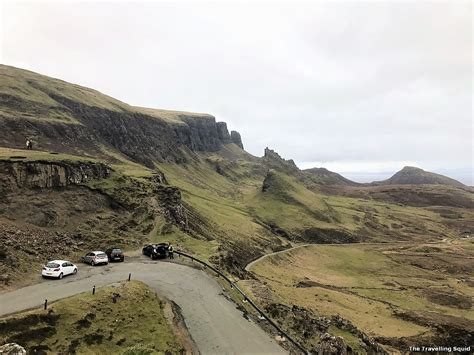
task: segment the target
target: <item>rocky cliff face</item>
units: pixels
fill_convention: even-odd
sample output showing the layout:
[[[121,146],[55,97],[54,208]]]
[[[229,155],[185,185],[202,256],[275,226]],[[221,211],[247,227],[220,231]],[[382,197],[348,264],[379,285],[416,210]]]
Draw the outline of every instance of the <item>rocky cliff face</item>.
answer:
[[[227,124],[224,122],[217,122],[217,126],[218,136],[220,141],[225,144],[232,143],[231,134],[230,136],[229,132],[227,128]]]
[[[186,212],[184,207],[182,203],[181,193],[179,189],[172,186],[156,185],[155,192],[159,202],[160,207],[164,210],[164,216],[167,222],[172,223],[177,225],[184,230],[186,230],[188,226],[188,222]]]
[[[187,158],[182,149],[213,152],[221,149],[223,144],[234,143],[243,148],[240,135],[236,132],[229,133],[225,122],[216,122],[214,116],[188,113],[177,113],[174,121],[168,121],[143,112],[124,109],[112,110],[107,108],[88,105],[62,96],[56,93],[47,93],[71,119],[30,119],[37,116],[35,112],[23,112],[28,103],[8,95],[0,96],[0,108],[4,107],[10,111],[18,112],[18,115],[6,116],[0,115],[0,145],[6,147],[23,148],[27,138],[32,139],[38,149],[69,153],[81,155],[85,152],[91,156],[102,157],[107,155],[105,148],[117,150],[131,159],[152,168],[154,161],[184,162]],[[42,112],[42,117],[54,116],[57,108]]]
[[[242,149],[244,149],[244,148],[241,137],[240,133],[236,131],[231,131],[231,141]]]
[[[24,187],[31,188],[50,188],[65,187],[69,185],[76,185],[88,182],[90,180],[107,178],[110,174],[111,170],[105,165],[98,163],[70,162],[44,162],[40,161],[26,162],[21,162],[5,160],[0,162],[0,180],[3,186],[7,186],[20,188]]]

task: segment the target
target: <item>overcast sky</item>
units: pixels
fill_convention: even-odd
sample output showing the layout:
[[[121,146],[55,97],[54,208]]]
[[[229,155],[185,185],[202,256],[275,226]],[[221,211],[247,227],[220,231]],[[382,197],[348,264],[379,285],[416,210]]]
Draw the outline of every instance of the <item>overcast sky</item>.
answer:
[[[3,1],[0,58],[2,63],[24,68],[93,88],[133,105],[210,113],[241,133],[246,150],[260,157],[267,145],[288,159],[292,157],[301,168],[323,166],[361,181],[388,175],[408,164],[450,175],[472,185],[473,144],[472,107],[472,6],[470,1],[319,2],[295,4],[256,3],[250,2],[242,4],[138,2],[7,2]]]

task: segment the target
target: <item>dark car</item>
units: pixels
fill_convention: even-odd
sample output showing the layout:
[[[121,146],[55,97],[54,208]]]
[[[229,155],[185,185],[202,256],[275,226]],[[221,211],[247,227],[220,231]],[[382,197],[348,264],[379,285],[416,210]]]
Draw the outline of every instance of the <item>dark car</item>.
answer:
[[[107,255],[109,261],[118,261],[123,262],[124,260],[124,255],[123,251],[119,248],[110,248],[105,251],[105,252]]]
[[[168,257],[168,244],[166,243],[160,243],[158,244],[154,244],[146,245],[142,250],[143,255],[149,256],[151,259],[166,258]]]

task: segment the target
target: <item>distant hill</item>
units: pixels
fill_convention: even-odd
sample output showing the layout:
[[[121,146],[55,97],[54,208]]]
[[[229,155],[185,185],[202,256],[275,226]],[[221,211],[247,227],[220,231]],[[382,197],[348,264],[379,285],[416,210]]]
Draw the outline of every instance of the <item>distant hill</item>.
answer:
[[[406,184],[415,185],[431,184],[438,185],[444,185],[458,187],[465,187],[465,185],[458,181],[454,179],[438,174],[430,172],[425,171],[421,168],[407,166],[395,174],[390,178],[386,180],[374,182],[373,181],[372,185],[408,185]]]
[[[327,185],[336,185],[355,186],[359,186],[360,184],[350,180],[337,173],[330,171],[325,168],[311,168],[303,170],[303,171],[312,175],[316,177],[320,180],[322,184]]]

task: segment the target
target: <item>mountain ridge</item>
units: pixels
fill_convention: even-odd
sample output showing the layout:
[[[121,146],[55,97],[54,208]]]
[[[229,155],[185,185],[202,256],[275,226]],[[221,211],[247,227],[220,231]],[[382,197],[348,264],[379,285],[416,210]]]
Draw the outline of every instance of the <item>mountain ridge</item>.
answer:
[[[22,148],[27,139],[32,140],[36,148],[79,155],[85,153],[95,156],[110,157],[107,150],[116,150],[136,162],[152,167],[154,161],[184,161],[186,157],[182,150],[215,152],[221,149],[224,144],[234,144],[243,149],[240,133],[234,131],[229,133],[225,123],[217,122],[214,116],[207,114],[134,107],[94,90],[17,68],[1,65],[0,72],[2,83],[0,90],[0,145],[9,148]]]

